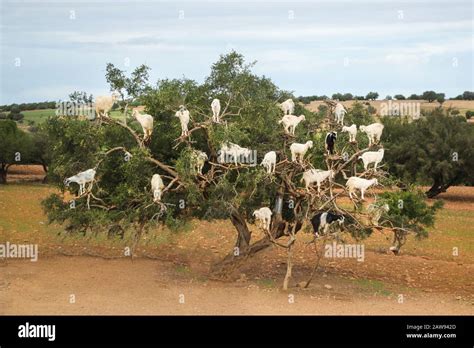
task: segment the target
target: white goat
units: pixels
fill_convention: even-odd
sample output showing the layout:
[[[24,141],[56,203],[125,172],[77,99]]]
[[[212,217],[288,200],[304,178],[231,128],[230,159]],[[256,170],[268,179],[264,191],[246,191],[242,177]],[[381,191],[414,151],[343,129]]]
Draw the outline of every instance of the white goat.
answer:
[[[220,118],[221,105],[219,99],[214,99],[211,104],[211,108],[213,113],[212,120],[214,122],[218,123],[220,122]]]
[[[382,160],[384,156],[384,149],[382,148],[377,151],[368,151],[359,156],[358,159],[362,159],[364,166],[364,170],[368,169],[369,164],[374,163],[374,171],[377,171],[377,166]]]
[[[181,131],[181,136],[186,136],[189,134],[188,131],[188,126],[190,118],[190,114],[186,107],[182,105],[180,105],[178,110],[175,114],[175,116],[179,118],[180,120],[182,132]]]
[[[263,207],[259,209],[254,211],[253,214],[257,221],[259,221],[263,229],[269,232],[270,230],[271,218],[272,214],[271,210],[267,207]]]
[[[342,104],[338,103],[337,104],[335,108],[335,119],[337,124],[343,125],[343,122],[346,111],[347,112]]]
[[[237,165],[239,160],[243,158],[249,158],[247,157],[251,155],[251,150],[247,148],[240,147],[239,145],[229,142],[228,143],[221,145],[221,147],[219,157],[220,163],[226,163],[228,160],[228,156],[232,156],[235,165]]]
[[[143,140],[146,141],[151,138],[151,137],[153,130],[153,123],[154,121],[152,116],[148,114],[139,114],[141,113],[137,109],[133,109],[132,114],[135,119],[139,122],[142,127],[144,135]]]
[[[306,189],[308,191],[311,184],[315,182],[317,183],[318,193],[320,193],[320,189],[321,185],[322,182],[329,178],[329,180],[334,178],[334,171],[330,170],[325,171],[318,169],[311,169],[304,172],[301,181],[302,183],[304,180]]]
[[[154,174],[151,180],[151,185],[153,196],[153,200],[154,202],[158,202],[161,200],[162,192],[165,186],[161,177],[159,174]]]
[[[346,185],[349,191],[349,195],[351,199],[353,193],[357,199],[357,195],[355,193],[356,189],[360,190],[361,194],[361,199],[364,200],[364,194],[365,192],[370,186],[378,184],[378,180],[376,178],[368,180],[368,179],[361,178],[354,176],[352,176],[347,180]]]
[[[380,123],[374,123],[367,126],[361,125],[359,128],[359,130],[366,133],[368,137],[369,141],[369,146],[370,146],[374,143],[378,143],[380,140],[384,127],[384,125]]]
[[[349,141],[351,142],[355,142],[356,140],[357,131],[357,127],[356,124],[352,124],[350,127],[346,126],[343,126],[342,128],[342,132],[347,132],[349,135]]]
[[[98,117],[105,116],[103,117],[108,117],[108,114],[111,109],[120,96],[118,92],[113,92],[112,95],[102,96],[97,96],[95,102],[95,111]]]
[[[96,171],[95,169],[89,169],[87,170],[79,173],[66,179],[65,180],[64,182],[65,186],[69,186],[73,182],[78,184],[79,186],[79,196],[82,196],[85,192],[85,185],[90,182],[89,191],[92,187],[93,183],[95,177]]]
[[[202,175],[202,170],[205,163],[208,159],[208,157],[206,153],[198,150],[195,150],[192,155],[192,159],[194,170],[198,173]]]
[[[290,114],[291,115],[286,115],[277,123],[282,124],[282,122],[286,133],[289,133],[293,135],[295,134],[295,129],[298,124],[302,121],[305,120],[305,116],[303,114],[299,116],[292,115]]]
[[[313,143],[312,141],[308,141],[304,144],[297,143],[293,143],[290,147],[291,154],[293,162],[297,161],[299,156],[300,162],[303,162],[304,157],[306,153],[309,149],[313,147]]]
[[[290,98],[280,104],[280,107],[282,111],[283,111],[285,115],[289,114],[293,114],[295,106],[295,105],[294,101]]]
[[[266,153],[261,163],[261,165],[265,167],[267,171],[268,174],[274,173],[275,171],[277,156],[275,151],[271,151],[267,153]]]

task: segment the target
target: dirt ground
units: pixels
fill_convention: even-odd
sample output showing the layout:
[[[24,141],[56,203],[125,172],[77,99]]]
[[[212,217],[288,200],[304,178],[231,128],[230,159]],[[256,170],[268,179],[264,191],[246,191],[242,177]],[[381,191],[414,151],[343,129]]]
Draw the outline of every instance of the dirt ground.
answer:
[[[349,281],[330,275],[323,276],[324,282],[317,282],[307,290],[294,288],[287,292],[268,286],[244,280],[229,283],[198,279],[189,274],[184,274],[176,270],[172,263],[148,260],[105,260],[88,257],[49,257],[37,263],[27,261],[3,263],[0,269],[0,314],[120,314],[167,315],[202,314],[222,315],[293,314],[305,315],[374,314],[386,315],[403,314],[473,314],[473,306],[449,296],[421,293],[405,290],[403,303],[398,302],[398,294],[386,294],[374,292],[370,289],[361,289]]]
[[[14,165],[9,168],[8,173],[7,181],[11,183],[22,182],[40,182],[44,179],[45,173],[42,166],[36,165]]]
[[[308,290],[297,287],[298,283],[307,280],[316,259],[314,245],[305,243],[312,237],[302,231],[295,245],[293,275],[288,292],[281,289],[286,269],[286,251],[273,245],[255,256],[230,273],[226,279],[216,278],[210,271],[211,265],[220,260],[232,249],[236,233],[228,221],[194,221],[176,232],[161,228],[149,231],[138,246],[133,260],[123,255],[123,249],[129,245],[128,238],[111,240],[102,235],[68,236],[60,225],[48,225],[40,204],[41,200],[56,189],[39,184],[13,184],[0,187],[0,243],[38,243],[40,256],[37,262],[26,260],[0,259],[0,314],[267,314],[379,314],[383,315],[404,314],[474,314],[474,234],[474,187],[453,187],[438,197],[445,201],[445,208],[438,213],[436,225],[430,229],[429,238],[419,241],[409,239],[398,257],[387,252],[391,237],[378,232],[362,242],[366,248],[364,262],[348,258],[336,259],[324,258]],[[263,235],[250,224],[255,241]],[[453,248],[459,249],[459,255],[453,255]],[[71,294],[75,296],[75,303],[70,303]],[[347,238],[347,243],[357,243]]]

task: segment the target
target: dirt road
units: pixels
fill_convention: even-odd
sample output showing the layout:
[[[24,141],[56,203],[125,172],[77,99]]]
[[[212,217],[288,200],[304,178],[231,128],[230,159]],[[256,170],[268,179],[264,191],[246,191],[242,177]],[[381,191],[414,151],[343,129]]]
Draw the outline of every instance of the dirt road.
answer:
[[[142,314],[146,315],[175,314],[212,314],[216,315],[235,314],[300,314],[305,315],[374,314],[388,315],[401,314],[473,314],[474,306],[468,301],[444,294],[419,292],[407,289],[391,292],[364,287],[339,277],[323,274],[306,290],[295,287],[285,293],[277,285],[243,279],[236,282],[219,282],[196,276],[170,262],[141,259],[104,260],[99,258],[55,256],[44,258],[40,262],[18,261],[0,262],[0,314]],[[399,303],[399,295],[403,295],[403,302]]]

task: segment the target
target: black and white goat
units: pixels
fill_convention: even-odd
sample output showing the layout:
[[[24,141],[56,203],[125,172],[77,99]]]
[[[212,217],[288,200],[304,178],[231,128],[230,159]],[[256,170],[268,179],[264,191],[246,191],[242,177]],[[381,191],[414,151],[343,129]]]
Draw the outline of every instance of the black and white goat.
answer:
[[[312,223],[314,233],[316,237],[319,237],[319,231],[322,227],[323,231],[323,234],[327,234],[327,232],[331,224],[338,222],[340,226],[341,225],[343,224],[345,219],[343,215],[339,215],[329,212],[323,212],[321,213],[315,214],[311,220],[311,225]]]
[[[332,131],[332,132],[327,133],[325,140],[325,146],[328,153],[330,155],[334,154],[334,145],[337,138],[337,132]]]

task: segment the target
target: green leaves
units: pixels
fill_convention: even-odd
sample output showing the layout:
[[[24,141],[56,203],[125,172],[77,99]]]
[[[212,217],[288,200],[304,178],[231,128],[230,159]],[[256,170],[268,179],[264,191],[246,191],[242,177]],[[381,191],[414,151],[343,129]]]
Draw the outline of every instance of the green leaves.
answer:
[[[410,123],[391,117],[386,117],[382,120],[385,126],[383,138],[387,153],[386,159],[389,165],[389,169],[392,174],[407,181],[425,184],[433,184],[433,192],[437,194],[451,185],[460,184],[474,184],[474,178],[471,174],[474,170],[474,127],[459,118],[442,115],[441,111],[435,109],[425,117]]]
[[[393,191],[385,192],[380,195],[381,201],[380,205],[386,204],[390,207],[389,211],[383,214],[382,219],[386,219],[391,222],[393,226],[408,229],[414,231],[417,237],[426,237],[427,235],[426,227],[432,227],[434,223],[436,211],[440,209],[443,205],[443,201],[435,201],[431,206],[426,203],[424,194],[419,190],[409,186],[409,189],[405,191]]]

